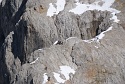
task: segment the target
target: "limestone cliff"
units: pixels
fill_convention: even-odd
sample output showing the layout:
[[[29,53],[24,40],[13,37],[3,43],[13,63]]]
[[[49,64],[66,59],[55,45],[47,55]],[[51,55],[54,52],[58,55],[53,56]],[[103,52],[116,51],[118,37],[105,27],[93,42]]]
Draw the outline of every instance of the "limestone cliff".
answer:
[[[125,34],[125,0],[43,0],[2,0],[0,7],[0,84],[125,84]]]

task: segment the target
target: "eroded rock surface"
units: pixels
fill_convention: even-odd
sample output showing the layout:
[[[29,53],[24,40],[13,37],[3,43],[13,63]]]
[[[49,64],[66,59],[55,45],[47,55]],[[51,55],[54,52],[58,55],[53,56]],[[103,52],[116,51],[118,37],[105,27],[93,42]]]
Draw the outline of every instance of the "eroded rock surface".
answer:
[[[63,6],[60,3],[60,7],[64,6],[64,9],[58,7],[58,2],[61,2],[61,0],[44,0],[46,1],[38,0],[2,0],[0,7],[0,68],[0,84],[125,84],[125,64],[124,66],[125,60],[125,35],[124,37],[125,32],[125,28],[124,24],[125,17],[124,8],[125,10],[124,0],[117,0],[106,10],[102,11],[97,8],[102,6],[106,0],[66,0],[62,1]],[[81,14],[76,14],[70,11],[77,6],[76,2],[82,6],[89,7],[97,5],[96,10],[90,9]],[[50,16],[47,15],[49,7],[52,6],[54,10],[54,15]],[[84,5],[88,3],[88,6]]]

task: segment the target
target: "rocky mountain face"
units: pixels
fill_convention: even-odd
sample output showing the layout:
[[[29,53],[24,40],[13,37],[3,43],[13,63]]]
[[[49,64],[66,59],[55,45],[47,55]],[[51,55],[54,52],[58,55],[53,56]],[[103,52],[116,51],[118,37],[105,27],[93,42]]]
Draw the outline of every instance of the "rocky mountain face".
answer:
[[[125,24],[125,0],[43,0],[2,0],[0,7],[0,84],[125,84]]]

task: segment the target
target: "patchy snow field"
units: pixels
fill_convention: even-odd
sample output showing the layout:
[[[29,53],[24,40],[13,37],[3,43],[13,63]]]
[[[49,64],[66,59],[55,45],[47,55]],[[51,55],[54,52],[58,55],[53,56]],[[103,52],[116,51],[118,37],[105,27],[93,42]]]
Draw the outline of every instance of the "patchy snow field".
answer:
[[[66,4],[65,0],[57,0],[57,4],[56,2],[54,5],[51,3],[49,4],[49,8],[47,12],[47,16],[51,16],[50,17],[54,15],[54,14],[57,15],[60,11],[64,10],[65,4]],[[55,6],[56,4],[56,8]]]
[[[104,11],[110,11],[112,13],[112,17],[111,20],[115,20],[113,21],[118,23],[119,21],[117,18],[116,14],[121,12],[113,8],[111,8],[111,7],[115,0],[101,0],[105,3],[101,6],[99,4],[100,1],[95,2],[91,4],[82,4],[78,1],[80,0],[76,0],[76,7],[68,11],[70,12],[74,12],[72,13],[80,15],[89,10],[93,10]]]

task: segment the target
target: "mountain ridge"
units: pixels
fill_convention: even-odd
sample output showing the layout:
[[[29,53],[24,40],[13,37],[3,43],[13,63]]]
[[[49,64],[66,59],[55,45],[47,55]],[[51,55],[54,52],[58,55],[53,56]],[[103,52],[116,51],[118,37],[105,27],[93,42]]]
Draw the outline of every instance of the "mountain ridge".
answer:
[[[116,84],[125,84],[125,76],[124,78],[125,70],[125,38],[124,40],[125,26],[124,27],[125,20],[124,18],[125,14],[124,10],[125,8],[123,0],[111,0],[109,5],[108,0],[56,0],[49,0],[45,1],[39,0],[2,0],[0,7],[0,67],[1,65],[0,72],[0,84]],[[79,14],[72,13],[76,10],[76,11],[80,10],[76,8],[79,6],[81,7],[80,12],[83,12]],[[107,8],[102,9],[104,4],[107,4]],[[52,13],[47,15],[48,11]],[[53,9],[49,10],[50,6]],[[123,5],[119,4],[123,3]],[[122,6],[122,8],[118,7]]]

